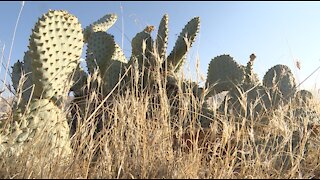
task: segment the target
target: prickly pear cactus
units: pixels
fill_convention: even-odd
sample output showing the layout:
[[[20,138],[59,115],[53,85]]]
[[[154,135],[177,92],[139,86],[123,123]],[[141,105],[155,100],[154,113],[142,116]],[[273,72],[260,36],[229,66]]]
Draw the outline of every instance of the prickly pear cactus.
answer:
[[[115,61],[120,61],[118,62],[126,63],[127,61],[120,47],[115,43],[114,38],[112,35],[102,32],[97,32],[92,34],[88,40],[87,60],[86,58],[86,60],[89,72],[92,73],[98,66],[101,72],[105,72],[110,64]]]
[[[213,91],[211,91],[210,95],[214,95],[219,93],[223,91],[227,91],[231,89],[235,86],[239,85],[244,81],[245,77],[245,72],[243,68],[229,55],[222,55],[214,58],[209,64],[207,77],[206,84],[210,86],[213,86]]]
[[[162,63],[165,56],[166,56],[166,52],[168,43],[168,16],[166,13],[162,18],[159,25],[156,41],[156,46],[158,53],[159,57],[162,61]]]
[[[57,107],[54,103],[47,99],[40,99],[32,100],[28,108],[25,116],[21,116],[19,120],[21,124],[16,124],[16,126],[6,140],[2,141],[7,147],[5,152],[8,153],[18,155],[24,150],[24,146],[28,145],[29,142],[32,142],[32,146],[38,148],[48,150],[52,153],[52,157],[56,157],[57,155],[61,155],[66,156],[71,154],[70,142],[69,137],[69,126],[66,117],[60,108]],[[16,123],[19,121],[15,121]]]
[[[81,26],[76,17],[63,10],[60,11],[50,11],[41,17],[36,24],[31,36],[29,48],[30,50],[30,56],[32,60],[32,80],[35,85],[34,94],[33,94],[35,98],[52,98],[57,100],[66,95],[72,84],[65,80],[70,79],[70,75],[78,65],[84,43],[83,42],[83,35]]]
[[[18,89],[19,81],[20,81],[23,69],[23,65],[21,61],[20,63],[19,59],[14,65],[12,68],[12,83],[15,90],[17,93]]]
[[[237,117],[245,117],[248,119],[252,118],[254,119],[258,116],[266,112],[270,107],[270,101],[269,97],[267,93],[267,89],[263,86],[259,85],[254,87],[248,84],[244,84],[240,86],[232,88],[228,93],[224,100],[221,104],[218,110],[222,113],[233,114]]]
[[[289,101],[294,95],[296,91],[296,84],[295,79],[289,67],[288,66],[279,64],[274,66],[268,70],[263,79],[263,85],[268,88],[269,88],[269,92],[272,98],[272,103],[275,105],[279,105],[281,101],[282,102],[284,103],[288,103]]]
[[[83,120],[86,116],[85,114],[93,111],[97,103],[87,104],[87,95],[91,94],[91,92],[96,92],[99,94],[99,98],[104,98],[108,95],[118,82],[123,72],[125,64],[127,64],[127,60],[122,49],[120,47],[115,41],[113,35],[106,33],[106,32],[116,21],[118,17],[114,14],[108,14],[88,26],[84,30],[84,41],[87,45],[86,59],[85,59],[89,75],[80,67],[78,67],[73,80],[73,85],[71,89],[73,91],[75,98],[72,102],[73,105],[71,109],[72,119],[71,124],[73,131],[76,127],[78,122]],[[76,115],[80,112],[80,117]],[[72,135],[75,132],[71,132]]]
[[[172,66],[174,72],[178,72],[183,64],[186,58],[186,55],[189,49],[191,48],[194,41],[199,31],[200,25],[200,19],[199,17],[195,17],[189,21],[185,26],[176,41],[175,45],[173,49],[167,58],[167,63],[170,68]]]
[[[32,75],[31,77],[32,71],[32,66],[31,64],[32,60],[30,56],[30,52],[28,50],[25,54],[23,58],[23,62],[17,61],[12,68],[12,78],[13,86],[17,94],[22,94],[22,98],[20,102],[19,101],[19,106],[22,107],[29,101],[32,96],[33,86]],[[20,83],[21,87],[17,88]],[[22,74],[23,76],[25,78],[22,78]]]
[[[259,79],[256,73],[253,72],[253,64],[256,57],[255,54],[251,54],[250,56],[250,60],[248,62],[246,67],[242,67],[245,69],[245,78],[244,82],[247,84],[252,84],[250,85],[254,86],[260,83]]]
[[[301,106],[305,106],[309,105],[313,98],[313,96],[311,92],[307,90],[300,90],[296,92],[295,97],[295,101],[297,104],[297,105]]]
[[[71,151],[69,136],[69,127],[66,119],[66,115],[61,108],[57,100],[63,101],[69,91],[71,86],[70,82],[73,73],[79,64],[83,46],[83,36],[81,26],[76,17],[63,10],[51,10],[39,19],[32,31],[29,43],[29,50],[25,54],[23,63],[17,62],[14,66],[13,70],[15,81],[14,86],[16,87],[17,78],[21,75],[21,71],[17,71],[17,67],[22,67],[22,71],[30,73],[27,80],[27,84],[34,85],[34,92],[29,107],[22,107],[25,112],[23,117],[20,109],[13,109],[15,116],[14,122],[15,126],[12,132],[7,137],[5,142],[6,150],[3,151],[13,154],[19,154],[25,146],[32,144],[33,147],[46,148],[51,151],[53,156],[60,154],[66,156],[70,155]]]
[[[115,42],[113,36],[104,32],[93,32],[88,40],[87,56],[86,58],[89,74],[93,74],[98,68],[100,73],[103,78],[103,82],[102,82],[106,92],[105,94],[109,93],[119,80],[121,74],[120,73],[123,63],[128,63],[122,50]]]
[[[253,71],[253,64],[256,56],[252,53],[246,67],[240,68],[244,70],[244,76],[243,74],[244,79],[241,83],[236,86],[233,86],[228,93],[224,101],[219,107],[219,111],[223,113],[227,112],[238,116],[250,118],[256,118],[260,114],[265,112],[271,105],[269,97],[267,93],[267,89],[263,86],[261,86],[258,79]]]
[[[171,52],[168,57],[165,58],[166,51],[168,40],[168,15],[164,15],[160,22],[157,37],[155,43],[153,40],[150,33],[152,32],[153,26],[147,26],[143,31],[138,33],[132,40],[132,54],[128,66],[137,67],[135,68],[139,70],[134,70],[133,74],[138,74],[142,73],[143,79],[141,83],[146,84],[149,82],[154,82],[148,77],[153,75],[152,70],[153,72],[157,66],[162,67],[161,71],[163,75],[171,74],[176,73],[180,70],[183,63],[186,57],[185,57],[187,53],[195,39],[199,31],[200,23],[200,18],[196,17],[190,20],[185,26],[179,36],[172,51]]]
[[[144,30],[136,34],[136,35],[132,40],[131,42],[132,50],[130,61],[134,63],[136,60],[139,66],[139,70],[142,71],[143,68],[148,68],[154,64],[152,61],[153,58],[151,58],[151,53],[153,50],[153,40],[150,34],[150,32],[146,31],[148,27],[147,26]]]
[[[300,121],[302,127],[303,125],[305,117],[306,118],[308,118],[309,127],[315,124],[318,126],[319,126],[319,122],[320,114],[316,111],[315,107],[312,103],[313,99],[313,96],[311,92],[307,90],[300,90],[295,93],[293,107],[291,107],[292,109],[292,113],[293,113],[292,117],[296,118],[296,120]],[[290,118],[290,113],[289,116]]]
[[[117,15],[115,14],[108,14],[86,27],[83,31],[84,37],[84,41],[87,42],[87,41],[90,37],[91,34],[95,32],[105,32],[112,26],[113,26],[117,19]]]
[[[74,96],[77,97],[83,96],[87,91],[86,86],[83,86],[86,84],[88,75],[87,74],[84,70],[79,64],[77,67],[76,71],[74,72],[72,80],[73,84],[71,88],[69,90],[74,92]]]

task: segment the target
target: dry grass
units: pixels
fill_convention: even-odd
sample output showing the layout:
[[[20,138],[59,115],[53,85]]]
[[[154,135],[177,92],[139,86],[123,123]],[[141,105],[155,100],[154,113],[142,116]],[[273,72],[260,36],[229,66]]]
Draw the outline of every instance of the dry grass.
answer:
[[[173,108],[168,99],[165,88],[161,86],[159,90],[150,92],[146,90],[141,92],[137,86],[120,93],[113,94],[113,98],[102,105],[98,97],[98,91],[89,93],[86,101],[91,107],[77,126],[71,139],[74,151],[73,155],[67,162],[61,163],[60,158],[50,159],[45,158],[49,152],[44,148],[31,147],[18,157],[14,158],[6,156],[1,156],[0,167],[0,178],[7,178],[304,178],[319,177],[319,137],[313,133],[313,129],[307,128],[308,122],[312,120],[309,116],[299,119],[291,113],[296,104],[292,103],[268,114],[267,123],[260,119],[250,120],[245,118],[237,119],[231,114],[213,112],[211,128],[201,128],[196,125],[200,114],[189,112],[201,109],[201,101],[196,102],[196,98],[190,93],[179,93],[177,97],[179,104],[176,114],[169,113]],[[102,131],[96,133],[96,128],[99,117],[102,123]],[[315,111],[320,111],[318,100],[311,103]],[[153,97],[160,97],[157,105],[151,103]],[[12,113],[9,112],[8,120],[12,119]],[[290,148],[292,142],[298,145]],[[308,146],[308,154],[303,150]],[[67,112],[71,112],[70,107]]]
[[[215,110],[218,106],[212,101],[213,114],[208,118],[211,122],[211,126],[206,128],[199,127],[198,122],[202,115],[200,110],[204,102],[204,98],[196,98],[192,93],[191,87],[183,92],[177,94],[175,104],[171,104],[162,77],[156,70],[155,82],[159,84],[159,89],[151,91],[143,88],[138,84],[134,85],[120,93],[116,92],[107,97],[101,97],[99,90],[93,91],[78,101],[78,105],[88,107],[84,113],[74,104],[67,102],[65,112],[69,114],[69,119],[79,119],[78,123],[72,126],[70,122],[73,153],[69,159],[61,161],[60,157],[52,158],[47,158],[51,152],[45,147],[36,147],[31,144],[27,146],[22,154],[16,157],[7,155],[0,156],[0,178],[7,178],[320,178],[320,146],[318,118],[314,119],[309,115],[298,117],[292,111],[299,107],[293,102],[288,104],[255,119],[250,119],[245,117],[237,118],[232,114],[222,113]],[[13,119],[13,112],[9,108],[1,117],[1,121],[5,122],[0,132],[4,133]],[[308,106],[320,114],[320,105],[317,98]],[[22,91],[18,91],[15,96],[18,101]],[[13,107],[12,102],[5,102],[9,107]],[[307,127],[312,121],[313,127]],[[240,96],[246,97],[246,93]],[[96,78],[94,74],[91,78]]]

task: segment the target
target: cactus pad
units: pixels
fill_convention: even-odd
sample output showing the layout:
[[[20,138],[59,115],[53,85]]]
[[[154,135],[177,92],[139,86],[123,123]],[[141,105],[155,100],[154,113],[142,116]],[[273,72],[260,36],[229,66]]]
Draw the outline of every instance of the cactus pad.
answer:
[[[106,32],[117,20],[117,15],[115,14],[107,14],[95,22],[86,27],[83,31],[84,35],[84,41],[87,42],[87,41],[90,37],[91,34],[95,32]]]
[[[150,33],[144,30],[141,32],[137,33],[135,37],[133,38],[131,43],[132,47],[132,50],[131,61],[133,61],[132,57],[133,58],[135,58],[138,62],[140,71],[142,69],[142,65],[143,66],[147,68],[154,64],[151,61],[151,53],[153,50],[153,41],[151,36]]]
[[[86,87],[87,76],[88,76],[87,74],[79,64],[73,76],[73,86],[69,89],[74,92],[74,96],[77,97],[82,96],[85,92],[84,88]]]
[[[83,36],[81,26],[76,17],[63,10],[51,10],[40,18],[33,29],[29,44],[30,56],[32,59],[32,80],[35,85],[34,96],[37,98],[52,98],[57,99],[63,96],[67,90],[68,91],[71,85],[67,80],[70,79],[70,76],[77,66],[79,62],[83,46]]]
[[[18,60],[13,66],[12,69],[12,83],[15,90],[17,93],[18,89],[19,81],[20,81],[23,69],[23,63]]]
[[[288,102],[287,101],[294,96],[296,89],[296,84],[295,79],[289,67],[285,65],[280,65],[280,64],[274,66],[268,70],[263,79],[263,85],[270,89],[271,96],[273,97],[273,104],[277,105],[280,101],[280,99],[285,100],[284,102]]]
[[[298,105],[303,106],[304,106],[310,103],[310,102],[313,98],[313,96],[311,92],[307,90],[300,90],[296,92],[295,97],[295,101]]]
[[[19,118],[20,124],[16,122],[12,132],[8,137],[4,143],[4,145],[9,147],[3,148],[9,150],[11,154],[15,154],[17,155],[23,151],[23,147],[28,144],[34,147],[48,150],[53,153],[49,155],[56,156],[62,153],[63,156],[67,156],[71,154],[71,149],[69,137],[69,127],[64,113],[54,103],[47,99],[38,99],[36,100],[32,100],[28,109],[25,116]]]
[[[211,86],[214,86],[213,89],[215,91],[209,94],[217,94],[223,91],[227,91],[234,87],[234,85],[238,85],[244,81],[245,73],[243,68],[229,55],[222,55],[216,57],[211,61],[209,65],[206,83],[207,84]]]
[[[174,71],[179,71],[181,65],[183,65],[185,58],[186,60],[186,55],[189,49],[190,48],[191,48],[194,41],[199,31],[200,25],[200,19],[199,17],[195,17],[187,23],[180,34],[177,40],[173,49],[167,58],[167,62],[170,68],[170,66],[172,66]]]
[[[160,22],[158,32],[157,34],[156,45],[160,59],[162,60],[166,54],[166,51],[168,43],[168,16],[166,13],[162,18]]]
[[[87,56],[86,60],[89,72],[92,74],[98,66],[102,76],[103,76],[104,80],[103,82],[107,91],[111,90],[118,81],[120,74],[122,63],[127,63],[127,60],[121,48],[115,42],[113,36],[103,32],[95,32],[89,37],[88,42]]]
[[[12,68],[13,68],[12,74],[12,78],[13,86],[17,92],[18,90],[18,85],[21,80],[23,74],[26,79],[22,79],[22,89],[19,90],[22,91],[22,104],[20,105],[24,105],[28,101],[31,96],[32,91],[32,87],[33,83],[31,74],[32,68],[31,70],[32,64],[31,66],[32,60],[30,56],[30,52],[28,51],[26,51],[23,60],[23,62],[17,61]]]
[[[251,84],[244,84],[238,88],[236,87],[232,88],[228,93],[229,100],[225,98],[224,102],[222,102],[219,108],[219,111],[223,113],[226,111],[227,112],[235,115],[239,117],[239,116],[244,117],[251,118],[255,119],[259,114],[264,113],[271,107],[271,102],[267,92],[267,90],[264,86],[258,85],[254,87],[253,88]],[[227,106],[224,105],[227,104]]]

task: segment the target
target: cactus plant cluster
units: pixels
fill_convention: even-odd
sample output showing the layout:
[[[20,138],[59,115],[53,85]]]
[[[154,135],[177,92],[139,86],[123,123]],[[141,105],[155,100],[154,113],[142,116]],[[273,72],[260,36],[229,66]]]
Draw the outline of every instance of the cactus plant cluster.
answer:
[[[209,64],[208,73],[206,84],[209,88],[209,93],[204,95],[204,89],[196,83],[179,78],[179,72],[186,58],[187,53],[192,45],[199,31],[200,21],[199,17],[192,18],[185,26],[178,37],[172,50],[167,57],[168,35],[168,22],[169,18],[167,14],[162,17],[155,41],[151,35],[153,26],[148,26],[142,31],[136,34],[131,43],[132,49],[131,57],[128,61],[119,45],[115,41],[114,36],[106,32],[117,20],[116,14],[108,14],[83,29],[75,16],[63,10],[51,10],[40,18],[32,31],[29,42],[29,49],[24,55],[23,60],[15,63],[12,70],[12,82],[17,94],[21,94],[14,108],[14,120],[8,134],[0,137],[0,153],[5,151],[15,149],[10,153],[17,153],[25,144],[32,143],[50,147],[54,155],[62,152],[69,156],[72,152],[69,134],[70,129],[67,121],[72,121],[72,129],[76,126],[78,120],[74,118],[77,109],[71,110],[72,118],[68,117],[63,105],[69,92],[73,91],[75,98],[72,103],[80,106],[81,118],[85,119],[85,112],[94,111],[98,104],[84,105],[90,102],[87,97],[93,92],[98,92],[101,100],[110,97],[121,76],[126,75],[121,85],[130,90],[131,82],[153,92],[159,90],[161,82],[157,80],[163,80],[173,116],[178,114],[180,103],[179,94],[184,93],[191,89],[194,96],[201,102],[201,98],[205,99],[224,91],[228,91],[228,95],[217,110],[244,117],[256,118],[263,114],[295,100],[301,106],[308,104],[312,98],[312,94],[306,90],[296,92],[295,80],[288,66],[279,64],[269,69],[261,82],[258,77],[253,71],[253,66],[256,56],[252,54],[246,66],[238,64],[231,56],[226,54],[215,57]],[[201,108],[195,108],[198,104],[190,103],[193,109],[206,116],[214,116],[213,111],[209,109],[206,103],[201,104]],[[87,73],[80,65],[80,57],[85,43],[87,46],[86,57]],[[202,127],[209,127],[212,122],[203,116],[200,120]],[[35,141],[42,133],[43,141]],[[155,101],[160,99],[155,97]]]
[[[130,83],[141,84],[143,88],[157,86],[156,77],[158,74],[164,80],[169,93],[175,92],[179,82],[176,75],[186,58],[186,54],[194,41],[199,30],[200,18],[196,17],[189,21],[180,34],[172,51],[167,58],[166,54],[168,41],[168,16],[167,14],[162,17],[160,22],[157,35],[156,40],[152,40],[151,33],[154,27],[148,26],[142,31],[136,34],[132,41],[131,40],[132,51],[128,64],[125,57],[119,46],[114,41],[113,36],[104,32],[116,22],[116,15],[108,15],[89,26],[85,28],[85,41],[88,45],[86,60],[89,74],[93,75],[99,69],[102,85],[105,91],[101,94],[103,98],[108,95],[118,82],[121,75],[131,67],[131,69],[124,80],[121,88],[130,88]],[[85,80],[88,76],[83,70],[79,69],[75,83],[72,89],[75,93],[76,97],[84,96],[91,91],[83,87],[88,87],[88,81]],[[87,101],[82,98],[80,101],[73,101],[77,104],[81,101]],[[83,113],[89,110],[82,106]],[[158,72],[157,74],[156,68],[160,68]],[[95,26],[99,26],[99,28],[94,28]],[[102,28],[103,25],[108,26]],[[82,89],[81,93],[78,89]],[[90,82],[94,84],[98,83]],[[80,80],[82,76],[82,81]]]
[[[246,67],[239,65],[230,55],[222,55],[213,59],[210,63],[208,72],[207,83],[210,87],[211,92],[207,96],[215,95],[223,91],[228,91],[227,95],[218,109],[219,113],[226,115],[237,122],[239,122],[241,126],[244,121],[248,128],[254,128],[254,137],[257,147],[266,147],[270,152],[277,148],[273,145],[281,143],[285,144],[284,151],[277,159],[274,165],[276,167],[283,166],[283,169],[290,169],[295,158],[289,157],[286,152],[296,154],[302,151],[306,157],[311,157],[315,151],[312,147],[317,136],[319,136],[319,118],[320,116],[312,106],[312,93],[306,90],[301,90],[297,91],[296,83],[293,74],[288,66],[279,64],[274,66],[267,71],[261,83],[253,71],[253,64],[255,56],[251,55]],[[284,119],[293,130],[291,137],[292,141],[285,141],[286,134],[272,132],[269,117],[273,117],[277,112],[281,105],[281,109],[286,108]],[[304,147],[298,147],[304,139],[304,132],[310,132],[310,138],[307,139]],[[261,129],[262,126],[267,126],[268,132],[265,129]],[[293,121],[299,126],[294,125],[291,127]],[[258,154],[263,150],[258,148]]]
[[[296,89],[295,79],[288,66],[284,65],[276,65],[269,69],[265,75],[262,84],[253,70],[253,63],[255,58],[255,54],[252,54],[246,66],[240,65],[229,55],[222,55],[215,58],[210,62],[208,72],[207,85],[211,86],[212,88],[210,95],[214,95],[223,91],[229,91],[229,92],[224,101],[219,108],[220,111],[227,112],[230,110],[239,115],[248,117],[253,115],[254,118],[257,113],[265,112],[282,104],[287,104],[294,96]],[[247,104],[243,104],[244,101]],[[252,108],[254,112],[251,112]]]
[[[153,82],[155,78],[153,78],[155,69],[160,67],[160,74],[168,76],[167,82],[168,86],[171,83],[176,83],[176,73],[180,71],[183,64],[186,58],[187,53],[192,46],[199,31],[200,21],[200,17],[195,17],[190,20],[185,26],[182,30],[176,41],[175,45],[169,55],[167,57],[166,55],[168,43],[168,24],[169,18],[166,13],[162,18],[160,22],[156,38],[154,41],[151,36],[150,26],[148,26],[141,32],[137,33],[135,37],[132,40],[132,52],[130,60],[127,66],[135,67],[133,74],[141,74],[142,77],[138,81],[137,83],[149,84]]]

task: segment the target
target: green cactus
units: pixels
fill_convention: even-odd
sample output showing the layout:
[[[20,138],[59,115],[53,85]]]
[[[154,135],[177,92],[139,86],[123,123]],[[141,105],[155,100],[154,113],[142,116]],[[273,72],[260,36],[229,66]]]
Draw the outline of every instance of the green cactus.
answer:
[[[264,113],[279,106],[281,102],[288,103],[295,93],[295,80],[289,68],[284,65],[277,65],[268,70],[263,80],[263,85],[260,84],[258,77],[253,71],[253,63],[256,56],[252,53],[246,67],[239,65],[229,56],[225,55],[219,56],[212,61],[209,66],[207,84],[212,85],[216,82],[218,83],[213,88],[213,90],[216,94],[225,90],[229,90],[228,95],[220,106],[219,109],[220,112],[232,111],[232,113],[243,117],[252,117],[255,119],[257,115]],[[225,80],[221,82],[217,82],[218,79]],[[219,71],[223,68],[224,72]]]
[[[275,105],[280,105],[282,101],[285,105],[293,97],[296,91],[296,84],[295,79],[289,67],[288,66],[279,64],[274,66],[268,70],[263,79],[263,85],[269,89],[269,92],[272,98],[272,104]]]
[[[293,115],[292,117],[296,118],[301,124],[301,126],[303,126],[304,120],[304,118],[308,118],[309,119],[308,123],[308,127],[311,128],[314,124],[318,125],[319,123],[318,121],[320,116],[317,112],[315,108],[312,103],[313,99],[313,96],[311,92],[307,90],[300,90],[296,92],[294,98],[294,105],[291,110],[292,110]],[[290,117],[290,110],[288,113],[288,117]]]
[[[311,101],[313,98],[313,96],[311,92],[307,90],[300,90],[296,92],[295,97],[295,101],[297,105],[301,106],[305,106],[309,105]]]
[[[127,63],[127,61],[121,48],[115,43],[114,38],[112,35],[102,32],[95,32],[97,33],[92,33],[92,34],[88,40],[87,56],[86,59],[88,70],[91,75],[97,68],[98,67],[102,74],[104,74],[112,63],[114,62],[118,62]],[[118,67],[114,67],[118,69],[120,68]]]
[[[12,70],[12,83],[14,88],[17,93],[18,89],[19,82],[21,78],[23,70],[23,62],[22,64],[19,60],[13,65]]]
[[[30,52],[28,51],[26,51],[23,60],[23,62],[20,62],[19,60],[13,65],[12,70],[12,78],[13,86],[16,92],[19,94],[21,90],[22,98],[20,102],[18,102],[20,107],[24,107],[31,97],[33,89],[33,84],[31,74],[32,74],[31,63],[32,60],[30,56]],[[18,86],[20,82],[22,85],[22,89],[18,89]],[[22,75],[24,75],[25,79],[22,79]]]
[[[180,34],[176,42],[174,47],[169,56],[165,58],[168,40],[168,21],[169,17],[166,13],[162,18],[159,25],[157,37],[155,43],[150,34],[153,29],[152,26],[147,26],[143,31],[136,34],[131,43],[132,47],[132,54],[128,65],[137,66],[139,71],[134,73],[142,72],[142,69],[145,69],[143,74],[144,78],[143,83],[146,84],[145,80],[146,81],[150,81],[149,78],[145,78],[149,76],[149,71],[154,71],[155,66],[159,65],[164,69],[161,71],[174,72],[178,72],[185,59],[185,56],[192,44],[195,40],[195,38],[199,31],[200,18],[196,17],[189,21]],[[168,74],[167,72],[162,74]]]
[[[88,68],[89,73],[92,74],[95,70],[99,69],[100,73],[103,78],[103,85],[105,88],[105,94],[109,93],[119,80],[121,73],[120,75],[121,68],[123,63],[128,63],[123,52],[119,46],[115,42],[113,36],[108,34],[104,32],[96,32],[92,33],[88,41],[87,55],[86,60]]]
[[[64,96],[71,86],[71,84],[66,81],[77,66],[80,58],[83,46],[83,36],[81,26],[76,17],[69,14],[65,11],[50,11],[42,17],[36,24],[31,36],[29,48],[32,61],[31,65],[32,69],[32,80],[35,85],[34,94],[35,98],[52,98],[57,100]]]
[[[172,67],[174,72],[178,72],[183,64],[186,58],[186,55],[189,49],[191,48],[194,41],[199,31],[200,25],[200,18],[198,17],[194,17],[196,18],[191,19],[183,29],[178,38],[173,49],[167,58],[167,61],[168,67]]]
[[[79,64],[76,69],[73,75],[72,80],[73,84],[71,88],[69,90],[74,92],[74,96],[77,97],[83,96],[86,92],[86,86],[83,86],[86,84],[88,75],[87,74]]]
[[[19,122],[13,130],[8,139],[2,143],[7,143],[7,153],[14,154],[20,154],[23,150],[25,144],[32,141],[32,147],[44,148],[52,153],[53,158],[59,154],[67,155],[66,156],[71,154],[69,134],[70,129],[69,128],[66,117],[60,108],[56,106],[53,102],[48,99],[33,99],[28,107],[26,115],[22,117],[20,117]],[[15,122],[18,123],[17,119]]]
[[[99,68],[102,83],[105,90],[102,97],[105,97],[115,85],[118,81],[121,71],[124,72],[131,64],[132,68],[127,75],[124,84],[132,80],[137,85],[143,84],[142,88],[147,86],[156,89],[157,83],[154,82],[158,74],[154,72],[158,66],[161,70],[161,78],[165,78],[169,74],[174,74],[174,79],[177,80],[176,76],[174,71],[178,71],[187,52],[186,43],[183,39],[183,35],[187,34],[188,42],[192,44],[199,30],[199,17],[195,18],[188,23],[183,30],[177,41],[171,56],[169,54],[171,61],[167,63],[166,52],[168,39],[168,15],[164,15],[160,23],[156,40],[154,41],[151,36],[153,26],[148,26],[141,32],[137,33],[131,42],[132,50],[130,61],[126,64],[126,59],[119,46],[115,42],[113,36],[103,32],[107,29],[115,22],[115,18],[107,20],[107,21],[111,22],[106,29],[100,28],[99,30],[84,30],[87,35],[85,35],[85,41],[88,45],[86,61],[89,73],[92,74]],[[86,81],[80,81],[82,76],[85,80],[86,74],[81,72],[75,74],[74,83],[78,80],[79,84],[75,83],[72,89],[77,99],[74,103],[82,102],[79,100],[79,96],[83,96],[87,93],[83,92],[89,90],[85,88],[82,88],[86,86]],[[163,68],[166,64],[170,64],[176,66],[173,68]],[[77,120],[75,120],[72,126],[76,126]],[[80,93],[75,89],[83,89]],[[91,111],[83,109],[82,112]],[[178,82],[174,81],[173,86]],[[171,82],[166,81],[167,85]],[[87,27],[90,29],[92,25]],[[78,71],[82,71],[79,68]]]
[[[87,95],[94,91],[102,94],[98,98],[103,98],[107,96],[118,82],[124,68],[124,64],[127,64],[127,60],[121,48],[115,41],[113,35],[109,34],[105,32],[116,22],[117,18],[116,14],[109,14],[88,26],[84,30],[85,42],[87,45],[86,59],[85,59],[89,75],[79,66],[76,72],[75,72],[73,81],[74,83],[71,89],[74,93],[75,98],[72,102],[71,115],[72,113],[71,128],[74,131],[78,122],[83,120],[79,120],[76,114],[80,111],[80,118],[83,119],[87,116],[85,114],[92,111],[96,105],[95,103],[88,106],[87,104]],[[72,136],[74,132],[70,132]]]
[[[244,82],[245,77],[245,73],[244,68],[240,68],[242,67],[229,55],[222,55],[216,57],[212,59],[209,65],[207,77],[206,84],[210,86],[213,86],[213,91],[211,91],[209,95],[214,95],[220,93],[224,91],[227,91],[238,85],[239,85]]]
[[[253,86],[259,84],[259,79],[257,74],[253,72],[253,63],[256,57],[255,54],[251,54],[250,56],[250,60],[248,62],[246,67],[242,67],[245,69],[245,78],[244,82],[247,84],[252,84]]]
[[[162,18],[159,25],[156,41],[156,45],[158,52],[159,57],[163,63],[164,58],[165,58],[168,42],[168,18],[169,18],[167,14],[165,14]]]
[[[117,15],[115,14],[107,14],[98,20],[88,26],[83,30],[84,38],[84,42],[88,42],[87,41],[90,37],[91,34],[95,32],[105,32],[112,26],[113,26],[117,19]]]
[[[271,107],[271,103],[269,97],[267,93],[267,89],[263,86],[259,85],[253,87],[252,84],[244,84],[240,86],[232,88],[228,93],[225,99],[224,100],[221,104],[218,110],[223,113],[227,112],[229,114],[233,114],[237,117],[243,117],[256,119],[256,117],[266,112]]]
[[[151,53],[153,50],[153,41],[149,31],[145,31],[148,29],[146,28],[141,32],[137,33],[135,37],[133,38],[131,42],[132,50],[130,61],[132,62],[137,61],[137,62],[139,66],[139,70],[142,71],[143,68],[150,68],[150,66],[154,65],[154,63],[150,61],[154,58],[151,58]]]
[[[12,153],[19,153],[26,143],[32,142],[35,147],[48,148],[54,156],[61,153],[66,156],[70,155],[71,151],[69,136],[69,127],[67,122],[66,115],[60,107],[60,103],[66,97],[71,86],[71,76],[79,64],[83,46],[83,36],[81,26],[76,17],[63,10],[51,10],[39,19],[32,32],[29,42],[29,49],[25,54],[23,63],[18,62],[14,65],[13,70],[14,85],[16,88],[16,83],[22,71],[17,71],[17,67],[21,67],[21,70],[29,74],[26,85],[34,85],[34,90],[29,107],[23,107],[25,114],[23,117],[21,113],[21,108],[12,111],[16,114],[14,121],[16,125],[12,132],[7,139],[8,151],[14,150]]]
[[[250,59],[247,64],[247,66],[238,65],[228,56],[223,57],[228,60],[232,66],[227,66],[225,62],[224,65],[228,67],[224,67],[217,63],[215,64],[220,66],[215,67],[216,71],[220,69],[231,69],[227,72],[237,72],[230,67],[232,67],[240,72],[238,76],[233,75],[233,79],[229,77],[226,81],[231,89],[227,89],[227,86],[224,87],[224,90],[229,90],[229,92],[220,106],[218,110],[223,113],[231,113],[239,117],[239,116],[244,117],[256,119],[256,117],[266,112],[271,106],[270,98],[269,98],[267,89],[261,85],[257,76],[253,71],[253,65],[255,58],[256,58],[254,54],[251,54]],[[213,89],[217,92],[221,92],[220,87],[222,83],[218,83]],[[220,79],[226,79],[226,77],[220,76]],[[209,77],[214,77],[212,73]],[[211,66],[214,67],[215,63]],[[232,84],[231,82],[236,82]]]

